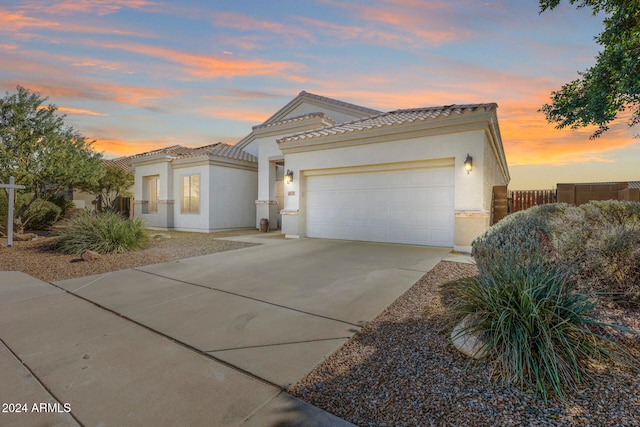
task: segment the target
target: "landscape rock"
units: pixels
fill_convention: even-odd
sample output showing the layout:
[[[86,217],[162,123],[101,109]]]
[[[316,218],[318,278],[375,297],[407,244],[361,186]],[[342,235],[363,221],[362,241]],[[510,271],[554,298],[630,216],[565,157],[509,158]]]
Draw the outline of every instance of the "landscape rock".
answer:
[[[23,234],[19,233],[15,233],[13,236],[13,240],[18,241],[29,241],[34,240],[38,238],[37,234],[33,233],[25,233]]]
[[[85,261],[93,261],[101,258],[100,254],[94,251],[88,250],[86,250],[81,256],[81,258]]]
[[[167,234],[163,233],[156,233],[152,235],[151,234],[151,238],[155,240],[167,239],[171,239],[171,236]]]
[[[458,350],[469,357],[476,359],[483,359],[486,355],[486,343],[483,338],[469,330],[464,330],[473,324],[474,316],[470,314],[465,317],[453,330],[451,334],[452,343]]]

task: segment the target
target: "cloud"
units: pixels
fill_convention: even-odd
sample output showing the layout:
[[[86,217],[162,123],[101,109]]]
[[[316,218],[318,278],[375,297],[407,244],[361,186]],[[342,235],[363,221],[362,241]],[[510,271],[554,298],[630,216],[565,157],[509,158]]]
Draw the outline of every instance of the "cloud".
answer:
[[[376,28],[354,25],[341,25],[334,22],[325,21],[306,17],[297,17],[297,20],[308,26],[312,26],[322,34],[323,42],[329,37],[342,41],[350,41],[354,40],[360,42],[365,40],[379,44],[390,45],[394,44],[398,45],[403,43],[407,44],[412,42],[412,38],[407,35],[398,34],[391,31],[384,31]]]
[[[100,113],[93,111],[85,109],[74,108],[70,107],[64,107],[60,106],[62,107],[58,107],[58,111],[65,113],[82,115],[97,116],[108,116],[108,114]]]
[[[464,23],[471,23],[472,19],[468,12],[463,12],[469,7],[461,7],[453,2],[431,1],[411,1],[393,0],[362,4],[326,0],[322,2],[340,8],[345,9],[351,13],[352,17],[365,22],[362,26],[369,39],[378,38],[384,42],[394,41],[413,46],[426,43],[432,45],[439,45],[455,41],[471,38],[475,33],[472,26]],[[456,22],[456,27],[452,26],[451,22]],[[384,31],[380,29],[381,24],[385,29]],[[331,27],[328,23],[324,27]],[[348,35],[350,32],[342,32]]]
[[[0,7],[0,31],[5,32],[18,32],[26,28],[60,29],[60,24],[59,22],[36,18],[27,16],[24,11],[13,11],[9,9]]]
[[[150,102],[165,99],[171,99],[179,96],[181,92],[177,90],[146,88],[148,87],[124,85],[113,83],[101,83],[89,81],[59,81],[48,83],[40,83],[33,81],[18,81],[0,80],[1,85],[14,88],[19,84],[34,92],[39,92],[42,96],[49,97],[51,102],[57,103],[59,99],[70,99],[82,101],[94,100],[95,101],[109,101],[136,106],[145,106]]]
[[[291,62],[281,61],[267,61],[242,59],[231,57],[227,55],[220,57],[194,54],[183,51],[145,44],[129,42],[118,44],[101,43],[96,45],[102,48],[123,50],[145,56],[157,58],[175,64],[187,74],[193,77],[206,78],[248,76],[277,76],[292,80],[298,77],[289,73],[300,70],[300,65]]]
[[[136,9],[141,9],[150,6],[154,6],[158,3],[144,0],[60,0],[58,1],[49,1],[45,2],[39,1],[30,1],[24,2],[23,8],[33,12],[38,12],[59,15],[68,15],[82,13],[94,13],[100,15],[107,15],[118,11],[123,8]]]
[[[210,15],[212,21],[216,27],[221,27],[239,30],[245,32],[257,32],[274,34],[284,36],[289,39],[304,40],[308,41],[313,39],[311,33],[307,30],[301,27],[290,25],[284,23],[271,21],[263,18],[255,18],[247,15],[234,12],[215,12]]]
[[[50,18],[33,17],[39,11],[36,7],[24,9],[12,9],[0,7],[0,33],[4,32],[12,34],[17,38],[26,39],[37,37],[44,39],[48,42],[52,42],[49,38],[44,36],[25,32],[29,30],[44,30],[68,33],[104,34],[116,35],[146,37],[150,37],[150,34],[142,32],[138,29],[134,30],[126,30],[117,28],[112,24],[108,26],[101,25],[96,22],[86,23],[86,19],[80,21],[71,19],[64,20],[57,16]]]
[[[206,98],[221,99],[227,100],[231,98],[232,99],[264,99],[277,98],[283,96],[280,94],[270,92],[260,91],[254,91],[239,89],[223,89],[217,92],[220,94],[205,95],[202,97]]]
[[[174,138],[167,138],[160,140],[138,140],[124,139],[108,136],[99,135],[91,137],[96,141],[92,147],[98,152],[102,152],[105,157],[118,157],[138,154],[178,144]]]
[[[234,108],[227,105],[217,106],[212,106],[202,107],[191,110],[196,114],[207,117],[244,122],[248,124],[247,130],[246,134],[250,132],[250,126],[252,126],[263,122],[270,117],[273,112],[265,111],[260,111],[243,107],[238,107]]]

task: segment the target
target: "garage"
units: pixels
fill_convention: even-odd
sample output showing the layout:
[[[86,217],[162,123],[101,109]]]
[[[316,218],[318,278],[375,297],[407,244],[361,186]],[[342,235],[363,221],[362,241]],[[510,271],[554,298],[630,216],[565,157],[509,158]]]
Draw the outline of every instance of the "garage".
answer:
[[[348,171],[337,174],[335,170],[330,173],[312,172],[306,174],[306,235],[310,237],[435,246],[452,246],[454,230],[454,167],[417,168],[365,171]]]

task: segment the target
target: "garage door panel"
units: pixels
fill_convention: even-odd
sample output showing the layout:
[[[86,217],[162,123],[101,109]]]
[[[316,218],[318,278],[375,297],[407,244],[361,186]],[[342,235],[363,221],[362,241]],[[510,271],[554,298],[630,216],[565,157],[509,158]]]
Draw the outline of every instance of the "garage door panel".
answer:
[[[451,230],[445,229],[432,229],[431,240],[434,245],[446,246],[450,244],[448,242],[452,241],[453,236]]]
[[[438,168],[436,169],[418,169],[331,175],[309,176],[306,181],[306,234],[311,237],[429,245],[449,246],[453,244],[453,168]]]
[[[451,191],[443,188],[432,189],[430,192],[429,190],[430,204],[434,206],[440,206],[453,207],[454,202],[453,195]]]

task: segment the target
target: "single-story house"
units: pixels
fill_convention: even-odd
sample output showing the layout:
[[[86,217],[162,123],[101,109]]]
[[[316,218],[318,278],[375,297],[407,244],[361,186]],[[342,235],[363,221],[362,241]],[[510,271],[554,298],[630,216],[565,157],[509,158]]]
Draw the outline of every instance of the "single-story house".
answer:
[[[267,218],[271,229],[280,229],[288,238],[313,237],[436,246],[453,246],[456,250],[470,251],[471,241],[489,227],[493,186],[508,185],[510,178],[498,124],[496,103],[452,105],[383,112],[303,91],[263,123],[253,127],[251,132],[236,144],[201,147],[188,154],[157,153],[135,158],[135,216],[145,218],[152,227],[206,232],[237,227],[258,227]]]

